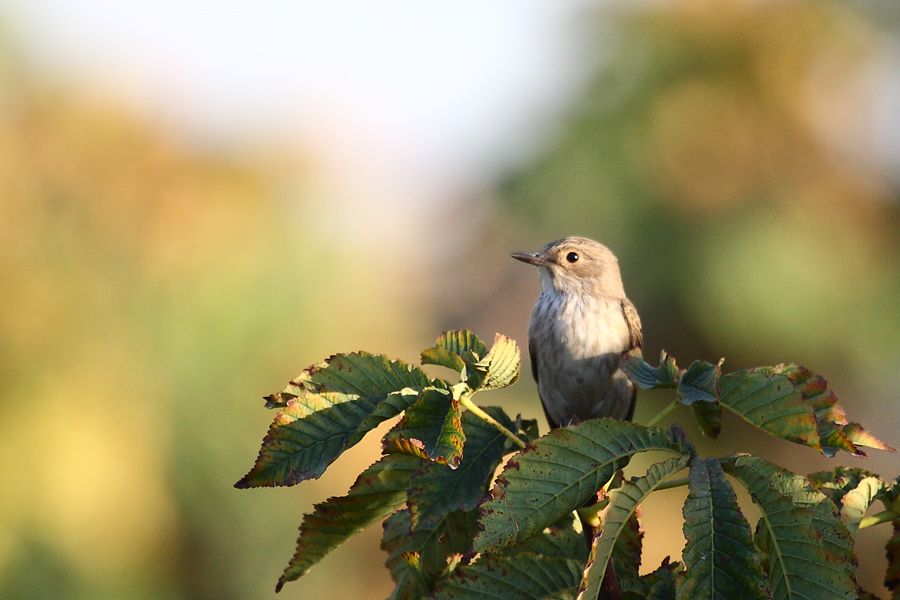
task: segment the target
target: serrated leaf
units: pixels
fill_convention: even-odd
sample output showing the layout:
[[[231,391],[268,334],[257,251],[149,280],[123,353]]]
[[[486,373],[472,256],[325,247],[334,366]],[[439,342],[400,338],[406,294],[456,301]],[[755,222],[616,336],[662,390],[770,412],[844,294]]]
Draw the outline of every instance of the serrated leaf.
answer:
[[[754,545],[749,525],[740,510],[735,493],[716,459],[695,460],[691,463],[689,493],[683,508],[686,545],[682,555],[688,572],[677,588],[677,600],[708,599],[766,599],[768,595],[767,585],[759,554]]]
[[[285,389],[298,395],[286,399],[264,438],[254,466],[235,486],[239,488],[292,485],[311,478],[318,478],[343,451],[359,442],[365,434],[383,421],[399,414],[417,398],[419,392],[434,383],[419,368],[378,355],[353,353],[335,355],[324,362],[307,369]]]
[[[461,424],[462,412],[458,398],[454,397],[449,390],[435,387],[423,389],[415,402],[406,410],[402,419],[384,438],[383,445],[385,452],[395,452],[408,453],[455,468],[460,464],[466,437]]]
[[[577,584],[582,568],[578,561],[567,558],[551,557],[528,553],[519,553],[511,556],[486,555],[471,565],[459,567],[453,575],[438,582],[433,598],[439,600],[482,598],[502,598],[506,600],[535,600],[549,598],[565,598]]]
[[[401,578],[402,584],[396,588],[390,598],[405,598],[409,600],[415,600],[427,596],[430,591],[427,578],[422,568],[420,555],[416,552],[403,552],[397,558],[395,568],[398,576]]]
[[[481,380],[477,387],[484,390],[499,389],[513,384],[519,377],[521,360],[519,347],[514,340],[497,332],[492,347],[487,355],[474,366],[482,375]]]
[[[842,506],[842,498],[850,491],[859,485],[862,480],[876,475],[864,469],[840,466],[831,471],[823,471],[810,474],[807,478],[813,486],[828,497],[838,509]]]
[[[446,367],[459,373],[462,381],[469,381],[471,387],[475,388],[480,380],[480,374],[476,373],[474,367],[488,352],[486,345],[473,332],[466,330],[446,331],[438,337],[434,346],[425,350],[421,354],[421,361],[422,365],[431,364]]]
[[[720,403],[753,425],[765,430],[773,435],[821,450],[815,415],[812,405],[804,402],[801,392],[790,380],[784,372],[784,366],[749,369],[723,375],[720,379]]]
[[[682,404],[690,405],[696,402],[717,403],[718,392],[717,387],[718,380],[721,375],[721,367],[722,361],[714,365],[705,361],[693,361],[682,374],[677,385],[677,392]]]
[[[862,519],[870,506],[885,485],[878,477],[866,477],[860,481],[858,485],[847,493],[841,500],[841,519],[846,526],[851,536],[855,535]]]
[[[872,435],[857,423],[848,423],[844,410],[837,404],[837,395],[827,387],[827,381],[821,376],[800,365],[778,366],[790,381],[800,392],[804,403],[812,407],[815,416],[821,451],[827,456],[834,456],[840,449],[858,456],[866,456],[861,447],[869,447],[893,452],[895,450]]]
[[[858,455],[865,456],[865,454],[859,451],[859,446],[891,452],[895,452],[895,449],[873,435],[862,427],[859,423],[853,422],[849,422],[842,426],[842,432],[850,442],[854,448],[853,452]]]
[[[842,564],[846,569],[848,576],[852,578],[855,568],[855,559],[853,553],[853,541],[851,535],[840,519],[839,513],[833,503],[806,478],[781,468],[760,458],[745,456],[739,458],[745,466],[750,466],[762,473],[768,478],[770,486],[779,493],[791,499],[794,504],[808,509],[812,517],[812,524],[821,540],[823,549],[830,560],[835,563]]]
[[[412,516],[413,529],[432,527],[450,512],[461,509],[468,510],[474,509],[486,494],[489,483],[503,455],[507,453],[507,438],[495,428],[470,412],[465,412],[462,417],[462,427],[466,440],[465,455],[456,470],[443,465],[426,463],[412,476],[409,494],[409,505]],[[485,411],[509,429],[515,430],[515,426],[503,410],[498,407],[482,407]]]
[[[420,459],[412,456],[397,454],[384,457],[361,473],[346,496],[331,498],[315,506],[314,511],[304,516],[301,526],[295,553],[278,582],[276,591],[280,590],[286,582],[298,579],[327,554],[363,528],[391,513],[404,503],[411,475],[420,465]]]
[[[557,522],[525,540],[521,543],[505,548],[501,554],[509,556],[523,552],[550,557],[569,558],[584,562],[587,558],[588,549],[585,543],[585,538],[579,522],[571,512]]]
[[[827,456],[833,456],[841,449],[858,456],[865,456],[862,446],[889,451],[895,450],[861,427],[858,423],[848,422],[834,392],[828,389],[826,380],[801,366],[793,364],[747,369],[721,375],[719,365],[696,360],[687,370],[679,370],[673,359],[663,352],[659,368],[645,363],[637,350],[624,356],[622,368],[633,382],[646,389],[676,387],[681,401],[694,407],[694,414],[704,434],[716,437],[721,426],[720,407],[724,406],[751,424],[773,435],[817,449]],[[709,406],[696,406],[698,401],[705,401]]]
[[[476,532],[477,516],[475,511],[456,511],[447,515],[433,526],[421,528],[412,533],[409,510],[402,510],[393,514],[385,521],[381,547],[388,555],[386,562],[395,583],[395,589],[391,597],[398,600],[413,600],[429,594],[434,583],[448,568],[453,559],[466,553]],[[419,558],[419,573],[412,572],[404,555],[415,553]]]
[[[595,538],[579,586],[579,599],[597,599],[616,542],[640,503],[672,474],[684,468],[690,459],[689,455],[682,456],[652,465],[644,476],[631,479],[619,488],[610,492],[610,502],[601,514],[602,530]]]
[[[739,456],[722,463],[726,471],[745,486],[762,513],[759,528],[764,531],[765,547],[768,558],[769,585],[775,600],[786,598],[805,598],[831,600],[855,598],[855,586],[850,576],[847,561],[834,556],[840,549],[847,531],[833,513],[830,500],[809,485],[799,485],[803,477],[783,477],[779,468],[761,459],[748,456]]]
[[[690,451],[681,431],[674,427],[667,431],[609,419],[596,419],[571,427],[557,429],[542,437],[508,461],[492,493],[492,498],[482,506],[481,531],[475,541],[475,551],[482,552],[516,543],[535,534],[573,510],[586,504],[617,470],[623,468],[634,454],[650,450],[661,450],[681,455]]]
[[[668,355],[665,351],[661,351],[659,367],[654,367],[643,360],[640,348],[635,348],[624,355],[621,368],[634,383],[644,389],[654,389],[675,387],[681,376],[681,370],[677,365],[674,358]]]

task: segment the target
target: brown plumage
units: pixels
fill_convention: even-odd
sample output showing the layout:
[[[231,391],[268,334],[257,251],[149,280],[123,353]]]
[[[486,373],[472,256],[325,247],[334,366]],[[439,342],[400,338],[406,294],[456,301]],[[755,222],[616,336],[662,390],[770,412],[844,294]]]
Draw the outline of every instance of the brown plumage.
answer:
[[[642,345],[641,325],[637,311],[625,294],[616,257],[605,245],[584,237],[568,237],[549,243],[536,253],[513,253],[512,257],[540,268],[541,292],[532,312],[529,330],[529,351],[532,369],[546,417],[552,428],[578,423],[591,418],[607,417],[629,420],[633,417],[636,389],[620,369],[622,353]]]
[[[641,323],[637,311],[625,294],[617,258],[605,245],[584,237],[568,237],[549,243],[536,253],[513,253],[512,257],[540,268],[541,292],[532,312],[529,330],[529,351],[532,369],[546,417],[551,428],[575,424],[591,418],[608,417],[630,421],[633,416],[637,390],[620,369],[622,353],[642,345]],[[617,600],[620,596],[615,571],[610,561],[597,600]],[[595,531],[582,520],[587,545],[591,546]]]

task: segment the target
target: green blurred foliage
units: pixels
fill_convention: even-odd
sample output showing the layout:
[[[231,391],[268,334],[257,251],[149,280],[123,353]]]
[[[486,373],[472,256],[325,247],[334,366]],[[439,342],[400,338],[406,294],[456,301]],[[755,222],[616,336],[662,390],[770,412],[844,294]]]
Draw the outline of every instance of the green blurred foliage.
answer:
[[[0,468],[7,476],[0,499],[0,596],[7,598],[252,598],[269,596],[295,538],[299,516],[324,496],[344,492],[354,473],[373,460],[377,450],[368,446],[328,481],[280,494],[238,492],[231,485],[248,467],[269,419],[261,398],[312,362],[344,346],[365,347],[393,335],[413,346],[434,335],[418,318],[410,296],[398,297],[387,285],[396,274],[366,270],[339,232],[316,225],[324,183],[305,159],[236,151],[230,154],[204,151],[115,107],[28,79],[9,57],[0,88],[0,368]],[[370,552],[378,561],[360,561],[359,576],[347,589],[390,589],[375,539]],[[322,572],[334,578],[336,562]],[[386,344],[397,352],[400,341]]]
[[[355,473],[375,460],[379,431],[348,453],[325,478],[288,490],[235,491],[230,485],[245,472],[270,417],[258,397],[275,390],[307,364],[338,350],[370,349],[409,359],[441,329],[464,327],[515,334],[521,343],[537,284],[535,274],[507,263],[506,252],[570,234],[587,234],[608,243],[621,258],[627,290],[642,314],[648,358],[663,346],[684,360],[727,356],[729,369],[793,359],[827,375],[851,417],[897,446],[900,339],[900,177],[869,157],[868,111],[883,86],[899,77],[884,66],[900,20],[866,14],[867,3],[686,1],[635,9],[621,3],[587,14],[593,75],[537,158],[499,184],[495,218],[476,223],[481,211],[456,210],[474,250],[453,260],[470,267],[419,280],[433,289],[443,310],[423,309],[409,290],[393,291],[409,276],[319,217],[334,183],[312,158],[283,150],[209,152],[92,95],[33,81],[0,39],[0,467],[8,475],[0,497],[0,596],[14,598],[266,598],[295,540],[298,518],[318,500],[345,493]],[[374,530],[334,553],[285,596],[315,596],[340,577],[340,595],[384,596],[390,588]],[[643,512],[651,570],[665,553],[677,557],[682,543],[662,500],[653,499]],[[744,437],[734,444],[802,473],[834,466],[814,453]],[[861,574],[871,590],[882,572],[879,531],[862,536]],[[504,397],[529,418],[540,414],[534,389],[526,377]],[[864,466],[890,477],[898,472],[892,456],[872,458]],[[662,404],[651,392],[639,402],[639,420]],[[722,434],[728,440],[747,431],[726,417]],[[681,503],[677,489],[661,495]]]
[[[897,404],[900,346],[900,176],[877,156],[870,118],[882,95],[900,81],[896,68],[897,22],[861,3],[706,1],[701,0],[636,6],[620,2],[594,12],[582,21],[594,66],[581,94],[564,114],[552,141],[498,186],[497,226],[489,226],[474,246],[473,257],[496,245],[534,249],[551,239],[580,233],[605,242],[619,255],[627,292],[641,313],[646,356],[653,361],[662,347],[685,360],[726,358],[727,369],[796,360],[826,375],[853,419],[860,420],[896,446],[900,420]],[[720,442],[702,447],[703,452],[724,452],[723,439],[733,449],[758,453],[801,473],[831,467],[827,460],[755,434],[727,415]],[[529,306],[510,304],[508,299],[536,295],[537,275],[519,266],[521,273],[499,276],[503,300],[492,302],[490,290],[472,295],[487,324],[504,319],[514,328],[527,317]],[[680,530],[650,516],[648,568],[680,548]],[[884,531],[861,537],[862,576],[872,590],[880,586]],[[862,464],[891,478],[898,473],[897,455],[880,455]],[[636,420],[646,419],[663,405],[653,392],[639,399]],[[691,421],[687,412],[678,412],[670,420]],[[452,316],[466,311],[459,306],[447,310]],[[882,13],[900,14],[882,3]],[[518,216],[518,224],[509,224],[508,213]],[[522,337],[525,329],[506,329]],[[673,495],[669,511],[681,500]]]
[[[895,365],[900,353],[900,304],[900,213],[898,176],[873,159],[867,111],[882,88],[897,80],[897,73],[880,68],[898,38],[844,5],[826,2],[734,2],[682,2],[641,10],[619,8],[601,11],[592,19],[599,60],[582,96],[574,102],[555,139],[533,162],[507,177],[497,192],[505,210],[517,214],[530,233],[507,233],[506,237],[536,245],[559,235],[581,233],[605,241],[619,254],[627,290],[642,314],[648,357],[663,347],[684,358],[726,356],[731,368],[797,359],[853,387],[867,384],[887,402],[891,384],[900,383]]]

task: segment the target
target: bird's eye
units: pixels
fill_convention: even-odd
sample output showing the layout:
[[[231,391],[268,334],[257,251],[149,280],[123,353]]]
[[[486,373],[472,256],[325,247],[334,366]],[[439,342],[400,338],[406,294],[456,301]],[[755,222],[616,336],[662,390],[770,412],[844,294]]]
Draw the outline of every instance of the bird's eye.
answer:
[[[579,259],[579,255],[575,252],[569,252],[566,256],[566,260],[570,263],[574,263],[578,261]]]

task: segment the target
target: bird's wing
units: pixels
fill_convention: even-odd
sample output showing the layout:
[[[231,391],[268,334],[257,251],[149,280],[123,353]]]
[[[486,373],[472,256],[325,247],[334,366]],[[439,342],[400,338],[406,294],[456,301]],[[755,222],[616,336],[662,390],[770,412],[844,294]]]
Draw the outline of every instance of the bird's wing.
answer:
[[[623,299],[620,304],[629,332],[629,350],[642,347],[642,328],[639,316],[637,311],[633,304],[627,299]],[[636,402],[637,390],[637,386],[632,385],[632,391],[629,408],[625,420],[630,421],[632,420]]]
[[[538,389],[539,397],[541,401],[541,405],[550,428],[551,429],[555,429],[559,426],[551,417],[547,409],[543,398],[541,397],[540,392],[538,369],[538,356],[531,339],[529,337],[529,351],[532,374]]]
[[[640,319],[637,311],[633,304],[627,299],[621,299],[620,306],[628,328],[629,334],[629,346],[627,350],[642,347],[642,329]]]

